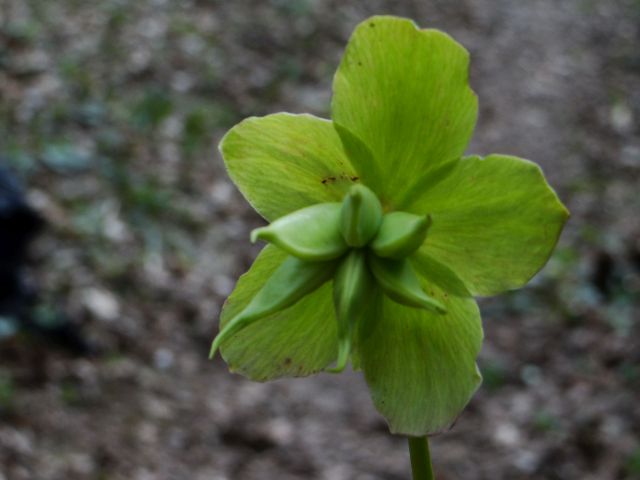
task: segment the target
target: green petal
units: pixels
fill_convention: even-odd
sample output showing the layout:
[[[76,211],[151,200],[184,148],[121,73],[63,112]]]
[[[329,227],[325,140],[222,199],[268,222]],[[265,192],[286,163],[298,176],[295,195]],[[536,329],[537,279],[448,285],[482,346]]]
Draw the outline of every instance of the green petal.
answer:
[[[330,281],[326,284],[285,310],[270,315],[248,326],[222,344],[220,350],[231,371],[236,372],[256,381],[265,381],[286,376],[306,376],[321,371],[336,359],[337,351],[336,321],[333,306]],[[241,276],[233,292],[225,303],[221,316],[221,329],[244,308],[263,286],[267,279],[282,263],[287,255],[276,247],[268,245],[260,254],[248,272]]]
[[[370,18],[359,25],[353,33],[334,79],[332,109],[333,120],[355,167],[360,173],[364,182],[380,195],[383,204],[393,206],[401,192],[414,182],[425,170],[462,155],[472,134],[477,114],[477,98],[468,85],[468,52],[445,33],[435,30],[420,30],[409,20],[393,17],[382,16]]]
[[[339,138],[331,122],[309,115],[296,115],[280,113],[259,118],[253,117],[245,120],[231,129],[221,141],[220,147],[229,175],[246,198],[260,214],[270,221],[286,214],[317,203],[340,202],[349,188],[358,178],[345,153]]]
[[[415,257],[424,255],[454,271],[472,295],[491,295],[523,286],[545,264],[558,240],[559,235],[569,213],[546,182],[540,168],[534,163],[511,156],[491,155],[484,159],[474,156],[455,161],[421,180],[422,188],[414,191],[420,193],[409,197],[410,201],[400,208],[416,213],[432,215],[433,222],[427,240]]]
[[[375,406],[386,419],[392,433],[419,436],[438,432],[448,427],[460,413],[480,384],[481,380],[475,361],[481,347],[483,334],[478,307],[473,299],[450,296],[433,286],[423,284],[427,291],[446,306],[448,314],[441,315],[400,305],[385,297],[378,298],[377,315],[359,327],[358,360],[370,389]]]
[[[335,259],[345,253],[348,248],[340,230],[342,203],[333,202],[313,205],[291,213],[276,220],[266,227],[255,229],[251,234],[252,242],[261,239],[269,242],[286,251],[290,254],[307,261],[321,261]]]

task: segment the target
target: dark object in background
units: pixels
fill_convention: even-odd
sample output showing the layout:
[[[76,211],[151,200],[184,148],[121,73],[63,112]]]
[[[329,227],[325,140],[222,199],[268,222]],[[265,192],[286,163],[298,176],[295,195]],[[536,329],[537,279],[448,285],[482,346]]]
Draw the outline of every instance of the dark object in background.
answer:
[[[20,271],[26,260],[27,249],[30,243],[43,228],[44,222],[26,203],[21,189],[17,181],[8,170],[0,166],[0,313],[24,293],[21,278]]]
[[[92,350],[80,333],[77,327],[59,312],[50,312],[46,315],[41,314],[37,308],[37,291],[25,282],[23,269],[27,261],[28,247],[45,226],[43,219],[27,204],[21,186],[9,169],[0,166],[0,339],[18,332],[24,332],[39,338],[48,343],[62,347],[73,353],[81,355],[89,354]]]
[[[631,244],[628,249],[629,253],[629,257],[632,264],[637,271],[640,272],[640,240],[637,240]],[[640,238],[640,235],[637,236]]]
[[[610,300],[614,286],[615,278],[615,262],[611,254],[603,250],[599,250],[594,260],[591,278],[591,283],[595,286],[606,301]]]

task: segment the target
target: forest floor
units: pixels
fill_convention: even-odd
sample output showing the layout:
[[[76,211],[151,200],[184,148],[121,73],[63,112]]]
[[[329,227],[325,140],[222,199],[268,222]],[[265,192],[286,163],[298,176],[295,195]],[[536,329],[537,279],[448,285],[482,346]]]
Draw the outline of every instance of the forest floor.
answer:
[[[192,480],[315,479],[338,480],[408,479],[410,474],[405,439],[390,436],[383,420],[374,410],[361,374],[328,375],[258,384],[229,373],[221,359],[206,360],[221,304],[259,249],[248,242],[250,230],[263,223],[227,179],[216,145],[224,132],[242,118],[285,110],[328,116],[332,77],[351,30],[371,14],[394,13],[449,33],[471,51],[471,82],[480,99],[480,115],[470,153],[510,153],[537,161],[572,213],[555,255],[527,289],[481,301],[486,339],[480,361],[485,383],[451,430],[431,439],[438,480],[607,480],[640,478],[640,48],[640,3],[636,0],[536,0],[374,1],[316,0],[168,1],[0,0],[0,161],[12,165],[28,186],[30,200],[50,224],[35,246],[29,274],[42,289],[41,316],[64,310],[95,348],[92,356],[79,356],[23,335],[0,341],[0,480]]]

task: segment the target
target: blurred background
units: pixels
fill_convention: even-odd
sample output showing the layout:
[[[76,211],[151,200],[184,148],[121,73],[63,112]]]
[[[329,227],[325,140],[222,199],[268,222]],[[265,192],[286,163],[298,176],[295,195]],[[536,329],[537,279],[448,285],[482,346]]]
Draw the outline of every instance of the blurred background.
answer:
[[[480,359],[485,384],[451,430],[431,440],[438,479],[639,479],[640,471],[640,4],[637,0],[425,0],[421,1],[271,0],[100,0],[0,0],[0,190],[5,198],[0,204],[0,402],[0,480],[43,480],[408,479],[410,470],[404,439],[388,436],[384,421],[374,411],[361,375],[351,374],[257,384],[228,373],[221,359],[206,360],[221,304],[258,251],[249,241],[249,230],[263,223],[227,179],[216,145],[225,131],[242,118],[285,110],[328,116],[332,77],[352,28],[372,13],[393,13],[448,32],[472,52],[471,82],[480,99],[480,116],[470,153],[511,153],[537,161],[573,214],[552,260],[526,289],[481,302],[487,341]],[[29,254],[21,268],[24,247],[33,238]]]

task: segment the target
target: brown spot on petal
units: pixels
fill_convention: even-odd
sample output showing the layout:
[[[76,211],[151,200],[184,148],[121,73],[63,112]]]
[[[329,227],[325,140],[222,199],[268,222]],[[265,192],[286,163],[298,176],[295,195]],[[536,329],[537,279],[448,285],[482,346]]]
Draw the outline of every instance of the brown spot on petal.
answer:
[[[330,176],[323,178],[320,182],[324,185],[335,182],[336,181],[336,177],[334,176]]]

